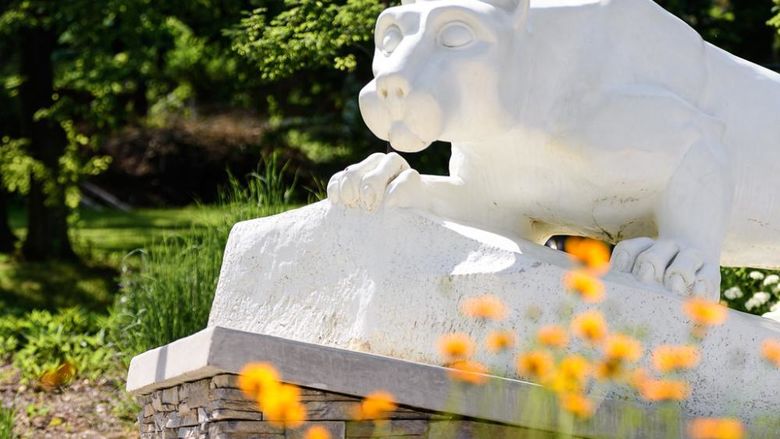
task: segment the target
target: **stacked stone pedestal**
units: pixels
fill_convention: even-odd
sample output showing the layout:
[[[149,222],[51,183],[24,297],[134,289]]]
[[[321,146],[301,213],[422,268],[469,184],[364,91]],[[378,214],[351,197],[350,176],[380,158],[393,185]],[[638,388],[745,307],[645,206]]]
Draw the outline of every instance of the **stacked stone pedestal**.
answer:
[[[360,402],[360,398],[308,388],[301,388],[301,401],[307,411],[307,422],[299,428],[289,429],[270,422],[259,412],[255,403],[245,398],[237,386],[237,374],[220,374],[213,377],[179,384],[136,397],[143,408],[138,417],[142,439],[173,438],[213,439],[232,438],[240,439],[257,438],[303,438],[306,430],[312,426],[321,426],[328,430],[332,439],[361,438],[443,438],[474,437],[507,438],[530,437],[542,439],[555,437],[550,433],[488,422],[458,419],[451,415],[404,407],[400,407],[389,415],[387,420],[377,424],[372,421],[355,421],[353,415]]]

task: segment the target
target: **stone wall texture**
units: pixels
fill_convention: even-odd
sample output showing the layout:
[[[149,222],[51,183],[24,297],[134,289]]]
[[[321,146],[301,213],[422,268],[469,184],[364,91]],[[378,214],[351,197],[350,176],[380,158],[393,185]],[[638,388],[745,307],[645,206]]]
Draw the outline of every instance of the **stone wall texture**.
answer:
[[[523,438],[546,439],[556,437],[552,433],[475,420],[458,419],[446,414],[429,412],[407,407],[400,407],[385,421],[379,424],[369,421],[352,421],[352,414],[360,402],[359,398],[302,387],[301,399],[307,410],[308,420],[301,428],[287,429],[273,425],[266,421],[254,402],[245,398],[237,386],[237,375],[221,374],[213,377],[185,383],[137,397],[142,409],[138,416],[141,439],[175,438],[210,439],[278,439],[289,438],[302,439],[308,426],[319,425],[328,429],[333,439],[360,438],[455,438],[487,438],[491,439],[512,438]]]

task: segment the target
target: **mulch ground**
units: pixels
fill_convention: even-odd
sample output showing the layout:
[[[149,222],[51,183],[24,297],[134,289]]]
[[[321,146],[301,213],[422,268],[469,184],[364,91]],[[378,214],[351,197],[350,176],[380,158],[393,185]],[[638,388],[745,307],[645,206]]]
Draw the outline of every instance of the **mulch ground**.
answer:
[[[104,377],[97,380],[77,379],[65,387],[51,391],[45,391],[33,384],[21,384],[19,373],[11,365],[1,365],[0,370],[0,395],[2,407],[15,407],[15,432],[22,438],[112,438],[133,438],[138,436],[136,423],[133,418],[136,409],[123,391],[124,383],[120,377]]]

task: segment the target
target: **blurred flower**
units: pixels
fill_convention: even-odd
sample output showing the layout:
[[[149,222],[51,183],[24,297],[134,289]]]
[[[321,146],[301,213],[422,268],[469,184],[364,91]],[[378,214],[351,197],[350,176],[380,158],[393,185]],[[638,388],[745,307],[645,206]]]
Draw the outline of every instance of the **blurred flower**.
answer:
[[[355,420],[368,420],[381,421],[387,418],[387,416],[397,408],[394,397],[391,393],[384,391],[376,391],[367,395],[358,407],[354,416]]]
[[[442,355],[449,360],[454,360],[468,358],[474,353],[474,343],[467,334],[459,333],[453,333],[442,336],[439,341],[439,350]]]
[[[764,275],[762,272],[756,271],[751,271],[748,275],[751,279],[756,280],[760,280],[764,279]]]
[[[722,324],[726,319],[728,315],[727,308],[717,303],[714,303],[701,298],[690,298],[684,304],[684,311],[697,325],[706,325],[710,326]]]
[[[594,412],[594,405],[590,399],[579,393],[565,393],[559,397],[559,404],[561,408],[569,412],[582,419],[586,419],[592,416]]]
[[[680,401],[687,398],[690,391],[689,386],[686,382],[679,380],[667,380],[645,379],[641,384],[639,388],[641,395],[646,399],[650,401]]]
[[[618,377],[622,374],[623,370],[623,362],[619,360],[615,359],[611,359],[607,358],[600,361],[596,364],[594,370],[594,374],[598,379],[603,380],[614,379]]]
[[[595,310],[591,310],[578,315],[572,320],[571,327],[573,333],[580,338],[592,343],[597,343],[603,340],[607,334],[607,324],[602,314]]]
[[[280,377],[275,368],[270,363],[249,363],[243,367],[238,378],[238,386],[249,399],[257,399],[263,390],[270,387],[278,385]]]
[[[549,375],[553,369],[554,365],[554,360],[551,354],[546,351],[532,351],[519,355],[517,362],[517,368],[520,375],[528,377],[534,377],[543,379]]]
[[[564,277],[564,286],[570,291],[580,296],[581,299],[587,303],[596,303],[602,301],[605,295],[605,289],[603,283],[596,277],[585,270],[580,269],[566,273]]]
[[[762,342],[762,354],[766,360],[773,364],[780,369],[780,340],[775,340],[769,339]]]
[[[743,297],[745,295],[744,294],[738,286],[734,286],[724,291],[724,295],[727,299],[732,300]]]
[[[497,330],[489,333],[486,339],[486,347],[489,352],[496,353],[509,349],[515,345],[515,336],[511,331],[503,330]]]
[[[507,314],[507,309],[503,302],[496,296],[489,294],[466,299],[462,304],[461,310],[464,315],[475,318],[494,320],[501,320],[505,318]]]
[[[567,356],[562,359],[551,378],[546,384],[554,391],[558,393],[577,392],[581,392],[583,389],[591,372],[591,365],[585,357],[576,354]]]
[[[307,430],[305,434],[304,439],[330,439],[331,435],[327,429],[321,426],[312,426]]]
[[[641,390],[644,384],[649,380],[649,376],[647,372],[644,368],[635,368],[630,374],[628,379],[628,383],[634,388],[641,393]]]
[[[610,252],[609,248],[604,242],[588,238],[574,237],[570,237],[565,240],[564,250],[574,259],[589,269],[599,272],[606,272],[609,267]]]
[[[59,388],[71,381],[75,377],[76,371],[76,367],[70,361],[65,361],[57,367],[42,374],[42,375],[39,379],[39,384],[44,390],[49,391]]]
[[[670,372],[685,369],[689,369],[694,367],[699,363],[700,357],[698,349],[693,346],[685,346],[661,345],[654,349],[653,354],[653,364],[656,370],[662,373]]]
[[[778,302],[774,304],[770,307],[770,312],[775,312],[780,311],[780,302]]]
[[[631,362],[636,362],[642,356],[642,347],[639,341],[629,336],[621,334],[613,334],[607,338],[604,344],[603,351],[604,354],[608,359]]]
[[[767,276],[766,276],[763,282],[764,287],[765,286],[772,285],[776,284],[780,282],[780,277],[776,274],[771,274]]]
[[[691,439],[741,439],[746,435],[741,421],[736,419],[724,418],[698,418],[689,422],[688,427],[688,433]]]
[[[547,346],[561,348],[565,347],[568,343],[568,335],[566,331],[563,327],[556,325],[548,325],[538,329],[537,338],[540,344]]]
[[[263,416],[272,424],[280,427],[293,428],[299,427],[306,420],[306,409],[300,402],[300,390],[297,386],[289,384],[277,384],[279,385],[263,388],[258,400]]]
[[[455,380],[477,385],[485,383],[488,378],[486,374],[488,372],[486,367],[479,362],[467,360],[460,360],[447,365],[450,369],[449,373],[451,378]]]

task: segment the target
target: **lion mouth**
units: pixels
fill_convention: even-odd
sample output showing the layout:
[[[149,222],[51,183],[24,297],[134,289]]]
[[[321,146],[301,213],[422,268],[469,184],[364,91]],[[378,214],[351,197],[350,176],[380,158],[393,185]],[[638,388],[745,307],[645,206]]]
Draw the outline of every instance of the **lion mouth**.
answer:
[[[432,143],[422,139],[409,128],[407,124],[397,121],[392,123],[388,133],[387,139],[395,150],[412,153],[421,151],[428,147]]]

